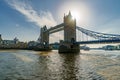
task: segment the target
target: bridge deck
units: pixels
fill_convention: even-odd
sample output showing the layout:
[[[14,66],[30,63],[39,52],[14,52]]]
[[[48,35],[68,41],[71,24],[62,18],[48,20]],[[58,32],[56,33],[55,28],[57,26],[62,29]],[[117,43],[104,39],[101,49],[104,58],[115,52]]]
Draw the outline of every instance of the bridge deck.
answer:
[[[120,43],[120,39],[118,40],[99,40],[89,41],[85,41],[75,42],[78,44],[93,44],[106,43]]]

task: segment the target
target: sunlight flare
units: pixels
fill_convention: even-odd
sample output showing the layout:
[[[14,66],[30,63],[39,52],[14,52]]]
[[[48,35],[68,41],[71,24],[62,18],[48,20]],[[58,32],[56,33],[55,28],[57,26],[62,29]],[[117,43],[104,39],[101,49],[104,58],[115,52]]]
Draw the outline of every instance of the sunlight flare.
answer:
[[[80,13],[78,11],[72,10],[71,13],[74,20],[75,18],[78,22],[80,19]]]

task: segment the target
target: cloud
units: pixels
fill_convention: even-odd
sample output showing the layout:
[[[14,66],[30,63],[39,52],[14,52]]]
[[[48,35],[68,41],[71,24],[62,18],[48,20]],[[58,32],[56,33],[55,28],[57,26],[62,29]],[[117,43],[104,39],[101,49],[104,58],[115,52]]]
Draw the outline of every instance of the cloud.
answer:
[[[25,16],[26,20],[29,22],[31,22],[35,24],[40,27],[44,26],[45,24],[49,29],[50,27],[51,26],[55,26],[57,23],[54,19],[51,13],[48,11],[44,12],[46,11],[39,11],[39,12],[33,9],[32,5],[29,4],[29,3],[22,0],[5,0],[8,4],[9,6],[10,4],[10,7],[21,13],[21,14]],[[58,33],[55,34],[54,34],[50,37],[52,38],[51,41],[52,42],[56,41],[56,38],[58,38],[57,34],[58,35]],[[59,36],[60,37],[62,37],[62,35]],[[18,26],[18,24],[15,25]]]
[[[7,3],[14,9],[19,12],[26,17],[26,18],[28,22],[32,22],[36,24],[36,25],[40,27],[46,25],[49,27],[49,26],[53,26],[56,25],[56,22],[53,17],[51,13],[48,11],[44,12],[46,11],[42,11],[38,12],[35,10],[33,8],[30,4],[27,4],[29,3],[22,0],[21,1],[19,0],[6,0]]]

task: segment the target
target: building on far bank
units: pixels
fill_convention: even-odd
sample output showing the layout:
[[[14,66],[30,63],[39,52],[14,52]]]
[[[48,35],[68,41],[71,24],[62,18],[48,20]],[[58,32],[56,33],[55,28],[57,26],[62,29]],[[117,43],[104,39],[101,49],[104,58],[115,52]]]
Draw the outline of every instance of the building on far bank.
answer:
[[[108,46],[104,46],[103,49],[106,50],[114,50],[115,48],[115,46],[111,45],[106,45]]]
[[[14,45],[18,43],[19,41],[16,37],[12,40],[2,40],[2,45]]]
[[[0,46],[2,43],[2,37],[0,33]]]
[[[0,41],[2,41],[2,35],[0,33]]]
[[[37,46],[38,42],[34,41],[30,41],[29,43],[28,41],[28,48],[31,48]]]
[[[11,48],[9,49],[14,48],[25,48],[26,43],[18,41],[20,40],[16,38],[18,37],[16,37],[12,40],[4,40],[2,39],[2,35],[0,33],[0,47],[1,49],[5,49],[8,48],[6,49]]]
[[[15,44],[19,43],[19,40],[16,36],[14,39]]]
[[[107,50],[120,50],[120,45],[115,45],[117,46],[113,45],[115,46],[111,45],[105,45],[107,46],[103,46],[102,49]]]
[[[118,50],[120,50],[120,45],[117,45],[116,48]]]

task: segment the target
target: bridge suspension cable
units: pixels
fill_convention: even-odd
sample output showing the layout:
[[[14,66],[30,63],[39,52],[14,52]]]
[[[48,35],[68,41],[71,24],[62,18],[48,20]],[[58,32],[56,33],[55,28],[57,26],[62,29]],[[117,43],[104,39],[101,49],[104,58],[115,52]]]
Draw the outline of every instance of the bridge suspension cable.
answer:
[[[89,36],[99,40],[109,40],[107,39],[111,40],[109,39],[114,40],[120,40],[120,35],[114,34],[109,34],[97,32],[85,29],[77,26],[76,28],[83,33]]]

